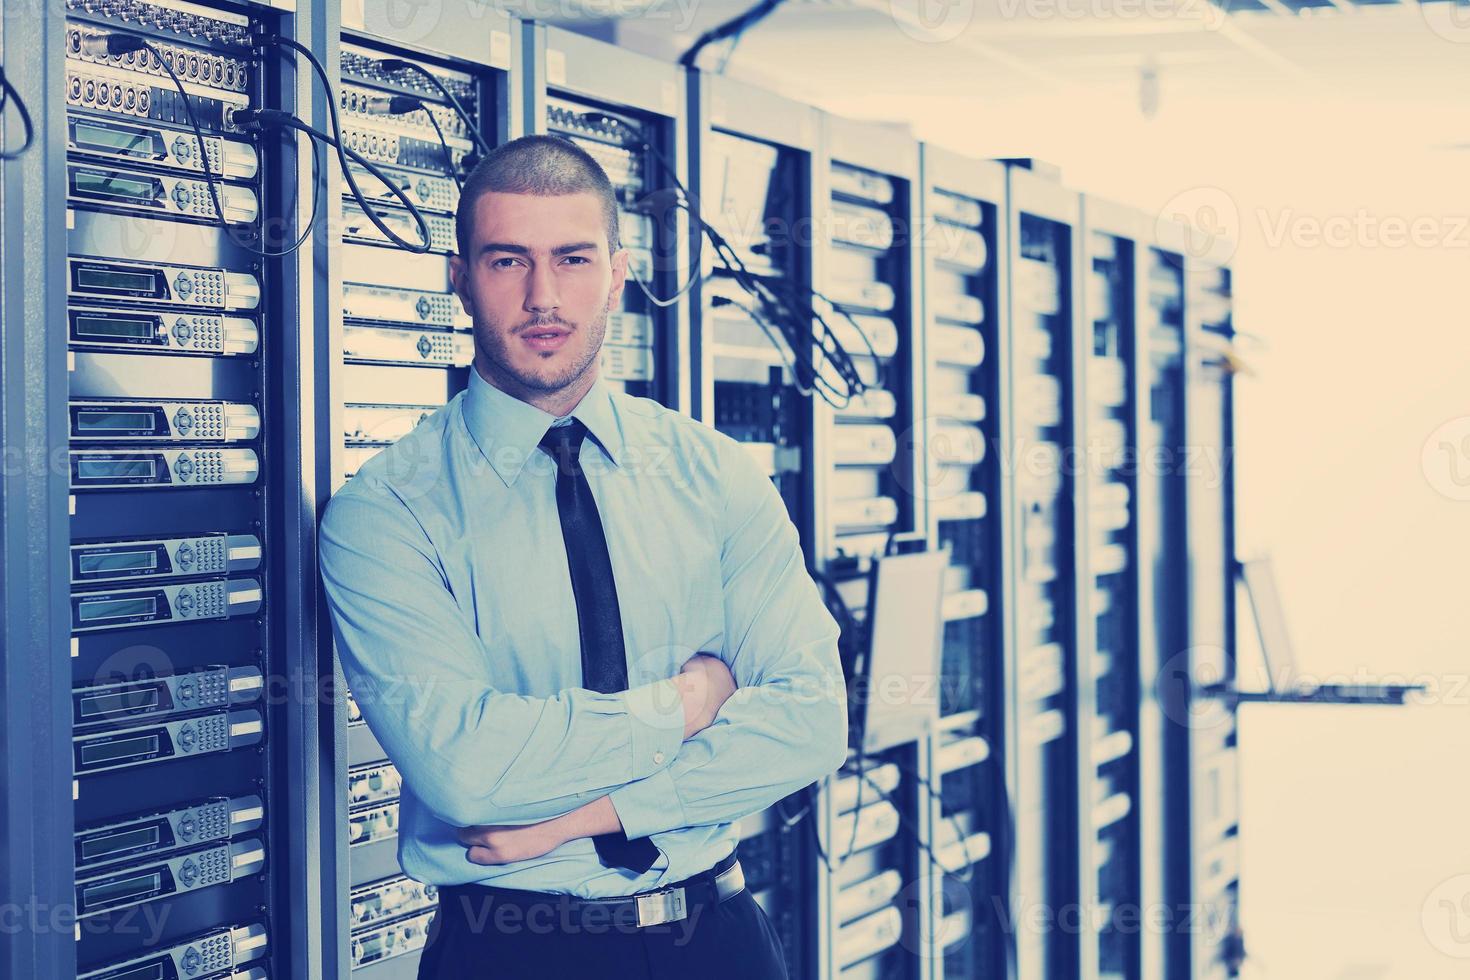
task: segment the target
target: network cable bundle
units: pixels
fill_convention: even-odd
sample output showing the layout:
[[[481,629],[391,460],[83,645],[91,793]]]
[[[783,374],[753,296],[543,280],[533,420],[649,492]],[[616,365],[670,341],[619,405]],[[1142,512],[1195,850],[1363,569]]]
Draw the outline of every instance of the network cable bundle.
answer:
[[[803,218],[805,154],[798,149],[712,128],[705,147],[703,193],[706,211],[697,218],[723,246],[705,249],[711,274],[702,284],[702,313],[708,325],[711,353],[714,426],[744,444],[778,486],[794,523],[805,526],[802,446],[806,440],[810,411],[789,361],[790,345],[768,324],[766,315],[743,281],[757,278],[774,296],[808,291],[810,271],[792,237]]]
[[[1013,846],[1013,893],[1060,908],[1076,900],[1075,844],[1062,848],[1056,841],[1077,841],[1075,723],[1076,604],[1079,600],[1073,559],[1075,473],[1064,466],[1063,449],[1075,444],[1073,393],[1074,296],[1072,288],[1073,258],[1077,221],[1077,198],[1043,177],[1014,167],[1009,171],[1012,247],[1011,308],[1012,444],[1018,453],[1014,488],[1016,591],[1010,598],[1014,640],[1011,684],[1015,692],[1013,753],[1019,774],[1012,791],[1016,830]],[[1048,976],[1075,958],[1074,937],[1059,930],[1024,930],[1017,936],[1015,957],[1026,976]]]
[[[273,25],[247,15],[188,4],[123,0],[101,5],[68,0],[65,30],[67,245],[66,266],[71,508],[72,699],[77,953],[82,977],[268,977],[277,930],[267,911],[277,882],[271,859],[279,806],[270,791],[280,756],[266,752],[271,710],[263,702],[264,678],[279,669],[267,616],[273,467],[263,360],[280,299],[262,202],[281,154],[266,155],[261,140],[238,124],[238,114],[262,107],[267,85],[255,37]],[[156,937],[126,925],[145,912],[164,924]]]
[[[1137,470],[1126,449],[1137,444],[1134,363],[1136,244],[1120,222],[1109,223],[1103,202],[1087,202],[1088,233],[1084,244],[1086,283],[1083,362],[1086,367],[1087,524],[1085,589],[1091,590],[1083,632],[1091,638],[1089,681],[1092,695],[1090,730],[1080,733],[1090,762],[1084,781],[1082,820],[1090,837],[1090,864],[1081,870],[1095,881],[1099,927],[1087,956],[1094,957],[1099,975],[1114,980],[1141,978],[1141,952],[1137,935],[1120,916],[1141,905],[1138,746],[1139,691],[1137,609]]]

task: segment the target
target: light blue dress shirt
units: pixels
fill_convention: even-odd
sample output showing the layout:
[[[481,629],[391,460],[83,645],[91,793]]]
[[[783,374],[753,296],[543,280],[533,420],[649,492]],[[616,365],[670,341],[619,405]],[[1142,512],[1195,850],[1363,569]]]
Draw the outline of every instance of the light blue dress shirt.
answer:
[[[707,869],[734,849],[735,821],[836,770],[846,755],[846,707],[837,650],[838,631],[804,565],[797,534],[773,485],[738,442],[649,400],[627,396],[598,381],[572,413],[590,430],[580,458],[601,514],[617,586],[628,661],[629,691],[609,694],[582,689],[578,625],[555,496],[555,462],[536,448],[554,417],[495,388],[471,369],[468,389],[366,465],[329,503],[320,528],[320,563],[342,667],[365,719],[403,775],[398,858],[410,877],[436,884],[478,883],[599,898],[653,889]],[[459,826],[539,822],[608,794],[630,839],[650,835],[661,856],[645,875],[601,865],[590,839],[574,840],[538,859],[494,866],[472,864],[454,834]],[[690,655],[716,653],[731,669],[739,686],[710,727],[684,742],[682,705],[671,679]]]

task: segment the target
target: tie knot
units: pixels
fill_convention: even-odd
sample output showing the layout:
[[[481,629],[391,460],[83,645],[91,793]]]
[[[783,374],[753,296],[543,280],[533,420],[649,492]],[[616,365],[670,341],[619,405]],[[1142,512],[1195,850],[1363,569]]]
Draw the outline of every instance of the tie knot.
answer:
[[[560,473],[575,474],[582,444],[587,434],[587,429],[580,420],[574,418],[568,423],[551,427],[543,437],[538,447],[557,462]]]

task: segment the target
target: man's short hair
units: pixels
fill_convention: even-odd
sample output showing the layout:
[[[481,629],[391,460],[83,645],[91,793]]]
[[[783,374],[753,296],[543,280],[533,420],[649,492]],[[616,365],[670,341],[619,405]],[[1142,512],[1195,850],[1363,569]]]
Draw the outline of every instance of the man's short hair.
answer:
[[[549,135],[527,135],[495,148],[475,166],[467,178],[461,191],[456,220],[457,241],[460,255],[469,260],[477,202],[484,194],[492,192],[546,196],[592,193],[600,199],[604,212],[610,253],[620,248],[618,207],[615,190],[605,171],[589,153],[564,137]]]

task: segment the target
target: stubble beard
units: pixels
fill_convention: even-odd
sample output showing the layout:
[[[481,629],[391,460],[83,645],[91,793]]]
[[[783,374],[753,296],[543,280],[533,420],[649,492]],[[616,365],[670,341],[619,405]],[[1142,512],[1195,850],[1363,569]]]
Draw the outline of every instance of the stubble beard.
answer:
[[[582,327],[557,317],[524,321],[516,330],[508,333],[492,322],[485,322],[477,312],[474,318],[474,334],[477,353],[494,376],[492,380],[501,388],[511,384],[528,393],[554,394],[576,383],[597,361],[605,336],[610,307],[609,301],[594,320]],[[507,347],[527,330],[537,326],[556,325],[572,329],[570,341],[584,334],[589,340],[581,359],[559,374],[550,376],[521,372],[511,362]]]

